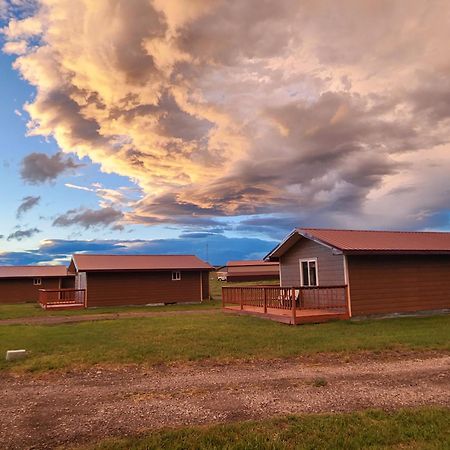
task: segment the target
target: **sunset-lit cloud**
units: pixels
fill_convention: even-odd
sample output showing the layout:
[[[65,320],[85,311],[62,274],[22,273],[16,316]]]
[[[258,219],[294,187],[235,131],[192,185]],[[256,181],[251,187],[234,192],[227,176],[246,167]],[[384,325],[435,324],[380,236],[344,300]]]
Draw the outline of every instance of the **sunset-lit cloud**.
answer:
[[[87,228],[98,219],[108,224],[124,223],[216,226],[220,217],[244,216],[237,230],[276,234],[276,221],[286,227],[292,224],[374,227],[430,228],[448,225],[448,217],[441,212],[450,208],[448,171],[450,167],[450,69],[448,1],[408,1],[350,0],[344,2],[307,0],[249,1],[200,0],[106,1],[42,0],[30,15],[11,19],[3,31],[6,42],[3,51],[18,54],[14,67],[36,90],[36,96],[23,107],[29,115],[28,134],[53,137],[63,152],[89,158],[105,172],[127,176],[142,189],[142,198],[129,197],[121,190],[73,185],[67,187],[92,191],[100,198],[99,210],[73,209],[55,219],[54,224],[62,226],[78,223]],[[50,180],[78,164],[74,160],[51,157],[51,174],[41,170],[34,153],[24,160],[22,178],[34,183]]]

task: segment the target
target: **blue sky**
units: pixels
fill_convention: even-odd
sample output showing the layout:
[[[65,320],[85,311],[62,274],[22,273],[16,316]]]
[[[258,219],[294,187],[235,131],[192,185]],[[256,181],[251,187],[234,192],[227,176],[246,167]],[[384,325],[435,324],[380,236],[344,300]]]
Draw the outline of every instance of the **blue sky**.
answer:
[[[63,261],[75,251],[193,253],[220,265],[228,259],[260,258],[296,225],[342,228],[449,230],[450,108],[450,56],[446,45],[450,32],[441,11],[449,9],[447,2],[411,1],[408,11],[388,3],[375,7],[353,1],[339,8],[329,0],[302,7],[296,1],[203,3],[132,2],[125,8],[112,8],[107,0],[90,1],[0,0],[1,37],[0,70],[0,120],[2,139],[0,165],[2,214],[0,224],[1,264],[53,263]]]

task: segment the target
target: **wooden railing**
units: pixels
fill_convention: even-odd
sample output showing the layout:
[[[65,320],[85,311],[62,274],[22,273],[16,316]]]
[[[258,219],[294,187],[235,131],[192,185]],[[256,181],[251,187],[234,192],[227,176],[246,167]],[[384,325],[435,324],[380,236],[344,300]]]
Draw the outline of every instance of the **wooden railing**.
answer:
[[[227,305],[239,305],[241,310],[245,309],[245,306],[260,308],[266,314],[268,309],[275,309],[292,310],[294,317],[297,310],[307,309],[330,310],[338,312],[347,312],[347,285],[307,287],[293,287],[267,286],[258,285],[260,286],[228,287],[222,287],[222,303],[224,308]]]
[[[86,307],[86,289],[39,289],[39,303],[41,307],[45,309],[69,307]]]

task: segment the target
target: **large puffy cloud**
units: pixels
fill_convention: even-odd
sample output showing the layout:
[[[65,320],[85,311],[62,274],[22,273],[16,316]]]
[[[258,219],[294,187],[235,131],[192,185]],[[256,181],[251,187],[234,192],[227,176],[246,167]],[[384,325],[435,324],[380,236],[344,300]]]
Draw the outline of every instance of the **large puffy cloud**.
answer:
[[[411,0],[406,10],[402,1],[279,1],[165,0],[99,1],[42,0],[36,12],[21,20],[12,20],[4,32],[12,50],[15,44],[20,51],[14,67],[38,90],[35,99],[25,107],[30,115],[29,134],[52,135],[64,151],[88,156],[104,170],[128,176],[139,184],[145,194],[126,214],[127,220],[142,223],[197,223],[216,226],[214,216],[279,214],[281,218],[310,224],[412,227],[443,226],[445,221],[439,212],[449,207],[447,196],[440,194],[448,189],[449,181],[440,175],[442,168],[448,169],[450,115],[448,105],[450,71],[448,1]],[[265,224],[249,217],[243,226],[269,230]],[[414,162],[425,158],[435,164],[426,166],[427,179],[423,178],[423,165]],[[407,185],[413,195],[387,187]],[[396,199],[405,200],[400,209],[392,206]]]

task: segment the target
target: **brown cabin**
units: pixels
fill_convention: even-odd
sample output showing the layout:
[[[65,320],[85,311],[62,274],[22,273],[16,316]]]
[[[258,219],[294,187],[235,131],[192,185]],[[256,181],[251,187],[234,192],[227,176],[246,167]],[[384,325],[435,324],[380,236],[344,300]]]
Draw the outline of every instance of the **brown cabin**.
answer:
[[[325,288],[329,286],[346,286],[349,317],[422,311],[445,310],[450,308],[450,232],[419,232],[340,230],[303,228],[296,229],[280,244],[266,256],[267,260],[280,262],[280,279],[281,287],[295,286]]]
[[[62,265],[56,265],[54,266],[0,266],[0,304],[34,302],[38,300],[40,289],[60,289],[73,287],[74,281],[74,276],[67,273],[67,267]]]
[[[85,307],[158,304],[181,303],[197,303],[209,298],[209,272],[213,269],[210,265],[193,255],[107,255],[75,254],[72,258],[69,268],[69,273],[75,274],[75,289],[86,289]]]
[[[218,279],[222,281],[247,281],[270,280],[279,279],[279,263],[277,262],[258,260],[243,260],[241,261],[230,261],[224,266],[218,269],[217,274]]]

